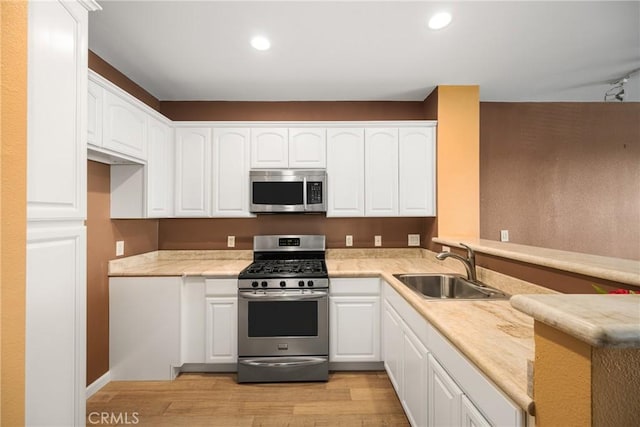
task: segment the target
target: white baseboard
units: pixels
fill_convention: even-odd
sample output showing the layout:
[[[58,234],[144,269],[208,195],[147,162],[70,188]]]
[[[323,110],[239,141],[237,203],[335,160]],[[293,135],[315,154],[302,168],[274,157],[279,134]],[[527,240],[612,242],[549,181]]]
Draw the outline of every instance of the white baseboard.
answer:
[[[111,381],[110,371],[108,371],[95,381],[86,387],[86,399],[88,399],[94,394]]]

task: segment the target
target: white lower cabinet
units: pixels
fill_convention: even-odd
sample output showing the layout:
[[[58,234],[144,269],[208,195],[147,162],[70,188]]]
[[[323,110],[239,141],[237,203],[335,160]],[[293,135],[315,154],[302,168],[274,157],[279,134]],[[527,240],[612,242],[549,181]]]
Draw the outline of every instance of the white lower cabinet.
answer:
[[[237,278],[212,278],[205,280],[205,293],[206,297],[205,304],[205,363],[237,363],[237,328],[238,314],[237,291]]]
[[[428,415],[428,425],[433,426],[449,426],[460,425],[461,415],[461,398],[463,394],[461,390],[433,356],[429,354],[428,359],[428,376],[427,397],[428,401],[427,406],[429,408]]]
[[[356,278],[348,279],[338,278],[330,280],[330,295],[329,299],[330,325],[329,358],[331,362],[381,362],[380,335],[380,280],[376,278]]]
[[[420,342],[410,329],[405,328],[403,335],[402,358],[402,395],[401,402],[405,410],[407,417],[412,425],[417,426],[427,426],[427,396],[428,392],[427,381],[428,352],[424,344]]]
[[[237,363],[237,310],[238,308],[237,297],[206,297],[206,323],[205,330],[206,336],[205,359],[206,363]]]
[[[403,346],[403,332],[401,320],[399,316],[388,301],[384,301],[383,318],[383,356],[385,369],[400,399],[402,400],[402,374],[401,370],[402,366]]]
[[[524,426],[523,410],[512,402],[451,344],[437,331],[387,283],[383,281],[383,348],[384,366],[412,426],[418,427],[429,426],[487,426],[491,425],[510,426]]]
[[[466,427],[490,427],[491,425],[488,421],[479,411],[471,401],[464,395],[461,395],[461,426]]]

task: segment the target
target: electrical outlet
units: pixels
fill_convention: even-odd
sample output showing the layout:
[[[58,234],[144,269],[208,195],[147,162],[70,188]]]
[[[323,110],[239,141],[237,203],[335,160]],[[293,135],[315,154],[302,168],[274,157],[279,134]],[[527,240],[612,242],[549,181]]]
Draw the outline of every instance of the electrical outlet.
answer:
[[[124,255],[124,241],[116,241],[116,256],[120,256]]]
[[[227,247],[235,247],[235,236],[227,236]]]
[[[348,247],[352,247],[353,245],[353,236],[351,235],[346,235],[345,241],[345,245]]]
[[[444,246],[443,244],[442,248],[442,252],[450,252],[450,247],[448,246]]]
[[[507,230],[501,230],[500,233],[500,241],[504,242],[508,242],[509,240],[509,231]]]
[[[378,235],[375,235],[374,238],[374,246],[378,247],[382,246],[382,236]]]
[[[408,246],[420,246],[420,234],[408,234]]]

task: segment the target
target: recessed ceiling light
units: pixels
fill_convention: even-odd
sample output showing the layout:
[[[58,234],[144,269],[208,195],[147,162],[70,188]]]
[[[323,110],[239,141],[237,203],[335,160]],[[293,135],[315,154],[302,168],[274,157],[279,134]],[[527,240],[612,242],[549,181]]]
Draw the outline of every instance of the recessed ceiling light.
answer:
[[[269,40],[265,37],[261,36],[257,36],[251,39],[251,45],[256,49],[262,51],[267,50],[270,48],[271,44]]]
[[[451,14],[447,12],[441,12],[436,14],[431,17],[428,23],[429,28],[436,30],[441,29],[447,26],[451,22],[452,18]]]

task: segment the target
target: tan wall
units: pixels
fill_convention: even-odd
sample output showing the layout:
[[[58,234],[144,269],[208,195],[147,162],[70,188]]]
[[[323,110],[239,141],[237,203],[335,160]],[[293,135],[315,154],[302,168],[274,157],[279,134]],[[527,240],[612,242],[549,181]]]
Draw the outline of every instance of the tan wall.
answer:
[[[0,104],[1,117],[0,126],[0,270],[0,425],[7,426],[24,425],[25,397],[25,350],[26,218],[26,169],[27,133],[27,2],[2,2],[0,4],[1,28],[1,66],[0,83],[1,87]]]
[[[640,103],[480,103],[481,148],[480,168],[481,186],[481,238],[499,240],[500,229],[509,229],[511,242],[528,245],[623,258],[640,259],[640,125]]]
[[[536,407],[536,426],[541,427],[568,426],[591,426],[591,347],[585,343],[556,329],[536,321],[534,325],[535,354],[534,369],[534,400]]]
[[[479,179],[480,132],[479,127],[479,86],[439,86],[437,93],[437,117],[438,121],[437,140],[437,181],[438,185],[437,198],[438,235],[444,237],[466,237],[475,238],[479,237],[480,208],[479,203],[480,186]],[[427,113],[432,114],[433,107],[426,103],[425,108]]]
[[[109,315],[108,261],[115,258],[115,241],[125,240],[125,257],[156,250],[158,246],[158,220],[110,220],[110,165],[89,161],[87,167],[88,206],[87,213],[87,362],[87,386],[93,382],[109,370]]]

